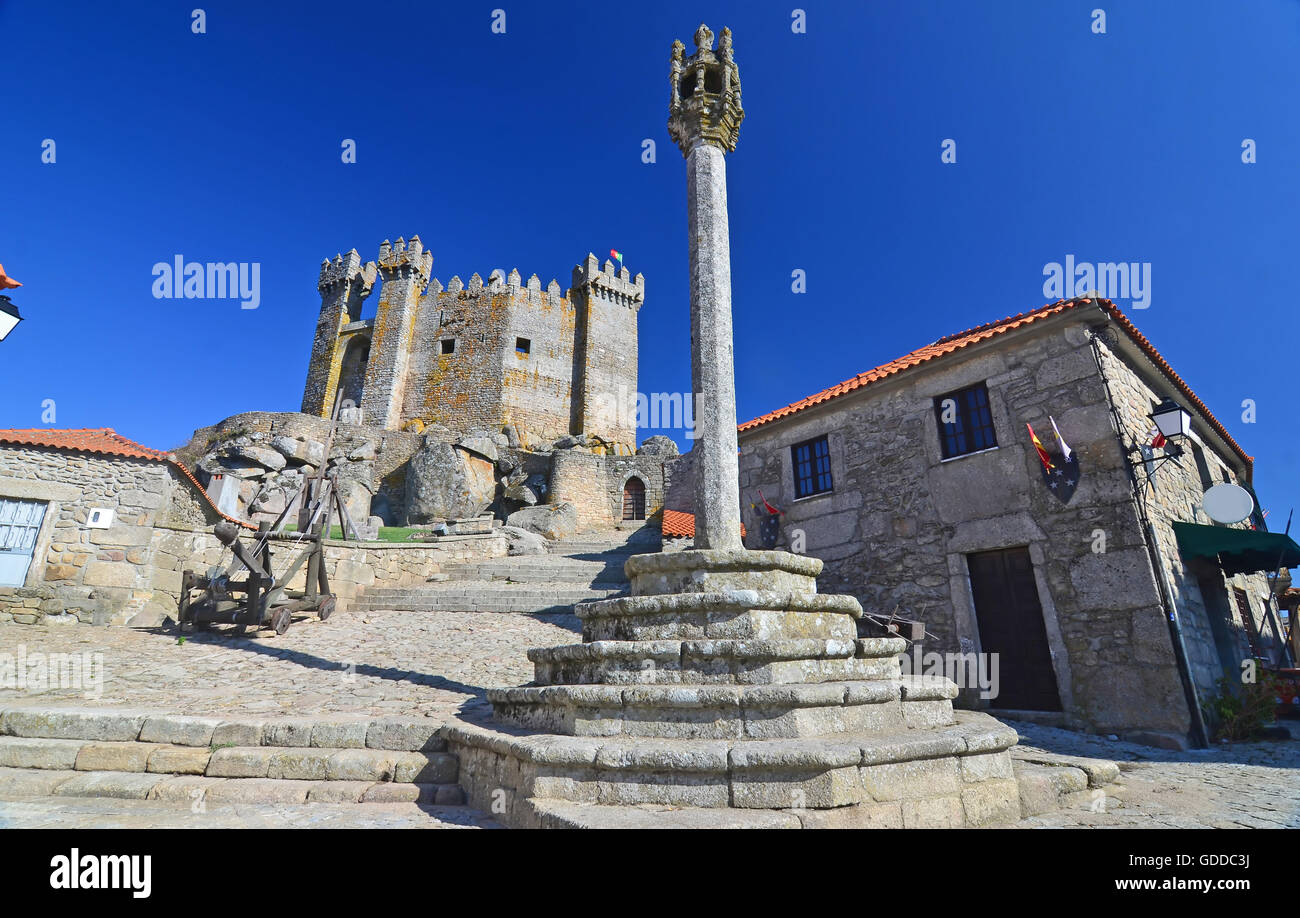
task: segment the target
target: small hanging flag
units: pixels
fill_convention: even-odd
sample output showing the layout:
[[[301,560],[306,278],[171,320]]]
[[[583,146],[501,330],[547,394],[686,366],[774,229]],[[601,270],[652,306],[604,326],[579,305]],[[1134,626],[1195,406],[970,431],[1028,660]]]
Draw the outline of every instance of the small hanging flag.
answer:
[[[762,491],[759,489],[759,496],[763,503],[765,509],[768,514],[775,515],[780,514],[780,510],[769,503],[764,496]]]
[[[1069,462],[1072,452],[1067,443],[1065,442],[1053,417],[1049,415],[1049,420],[1053,428],[1055,436],[1065,462]]]
[[[1157,427],[1153,427],[1149,432],[1147,436],[1151,436],[1150,446],[1154,448],[1161,448],[1165,446],[1167,441],[1164,435]]]
[[[1054,467],[1045,448],[1033,430],[1031,425],[1026,424],[1029,431],[1034,446],[1037,452],[1045,472],[1049,471]]]
[[[614,249],[610,249],[610,256],[617,260],[621,268],[623,261],[623,254]]]
[[[1054,463],[1042,444],[1029,428],[1042,465],[1041,471],[1046,485],[1053,494],[1064,503],[1068,503],[1074,495],[1080,476],[1080,472],[1078,455],[1069,447],[1060,432],[1053,417],[1049,415],[1049,421],[1052,426],[1061,455],[1060,463]]]

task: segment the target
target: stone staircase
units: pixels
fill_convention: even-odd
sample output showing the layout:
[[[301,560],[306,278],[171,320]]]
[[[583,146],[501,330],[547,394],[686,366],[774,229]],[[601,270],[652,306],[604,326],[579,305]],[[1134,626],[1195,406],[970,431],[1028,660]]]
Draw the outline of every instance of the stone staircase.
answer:
[[[575,603],[612,598],[626,592],[629,584],[623,569],[627,560],[635,555],[658,551],[660,546],[658,531],[646,527],[629,532],[587,533],[573,540],[548,543],[549,554],[515,556],[482,561],[445,563],[435,580],[418,586],[368,590],[351,605],[360,612],[397,609],[413,611],[512,612],[543,615],[571,613]]]
[[[423,718],[320,717],[312,718],[209,718],[144,711],[38,707],[26,706],[0,711],[0,798],[51,797],[102,797],[195,803],[414,803],[463,807],[466,798],[458,783],[458,763],[440,734],[441,723]]]

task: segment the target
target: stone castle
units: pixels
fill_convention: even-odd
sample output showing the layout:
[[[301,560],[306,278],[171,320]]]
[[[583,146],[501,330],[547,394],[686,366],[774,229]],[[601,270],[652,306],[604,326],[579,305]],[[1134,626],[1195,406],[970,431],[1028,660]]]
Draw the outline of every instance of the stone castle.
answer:
[[[517,269],[504,276],[495,271],[485,283],[476,272],[467,285],[454,276],[445,287],[431,273],[433,258],[417,236],[381,244],[376,262],[363,262],[355,249],[322,263],[318,286],[322,301],[302,403],[303,413],[329,418],[338,395],[342,394],[346,421],[378,428],[416,432],[434,424],[457,432],[513,426],[522,442],[542,444],[570,435],[585,435],[597,452],[629,456],[636,450],[637,317],[645,295],[645,278],[590,255],[573,269],[570,288],[563,292],[554,278],[544,290],[536,273],[524,284]],[[382,281],[374,319],[362,319],[362,308],[378,280]]]

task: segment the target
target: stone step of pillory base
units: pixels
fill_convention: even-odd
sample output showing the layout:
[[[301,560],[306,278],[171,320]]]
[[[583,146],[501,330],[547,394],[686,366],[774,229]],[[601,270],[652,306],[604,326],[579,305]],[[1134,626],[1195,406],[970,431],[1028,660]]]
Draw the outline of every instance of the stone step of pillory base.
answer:
[[[335,748],[364,748],[394,751],[446,752],[447,746],[440,732],[443,724],[431,718],[374,717],[362,715],[333,715],[310,717],[210,717],[175,714],[146,709],[108,709],[59,705],[16,705],[0,711],[0,738],[9,737],[155,743],[184,746],[251,746]]]
[[[354,781],[445,784],[456,782],[457,762],[451,753],[347,748],[252,746],[185,746],[156,743],[34,738],[5,736],[0,737],[0,767],[168,774],[192,774],[228,778],[260,778],[325,781]]]
[[[814,683],[851,679],[867,681],[897,679],[900,664],[893,658],[878,659],[855,657],[856,641],[803,639],[797,640],[605,641],[530,650],[529,657],[534,663],[535,682],[542,685],[586,683],[608,684],[669,683],[708,685],[729,684]]]
[[[523,827],[541,826],[541,813],[549,804],[620,807],[682,807],[715,810],[700,816],[724,825],[731,815],[746,823],[760,822],[733,810],[774,811],[773,818],[795,827],[786,817],[801,818],[804,810],[821,811],[812,822],[829,826],[968,826],[1007,824],[1019,818],[1019,795],[1007,750],[1017,741],[1016,733],[984,714],[960,711],[957,723],[940,727],[831,737],[768,740],[656,739],[641,737],[569,737],[524,734],[493,725],[461,722],[448,726],[447,737],[461,757],[461,782],[474,806],[497,798],[505,824]]]
[[[558,685],[488,690],[487,696],[499,720],[547,733],[582,736],[636,736],[695,739],[792,738],[949,725],[956,720],[950,703],[956,688],[947,680],[915,680],[831,682],[811,684],[689,686],[675,685]]]
[[[574,608],[576,614],[583,622],[583,641],[637,641],[671,639],[689,640],[735,638],[773,639],[778,637],[853,640],[857,634],[856,620],[864,614],[856,598],[842,595],[745,590],[735,590],[718,593],[711,592],[641,596],[622,596],[586,602]],[[900,644],[894,656],[906,649]]]
[[[464,806],[464,791],[457,784],[405,783],[361,781],[320,781],[258,778],[236,779],[217,778],[198,775],[102,771],[46,770],[0,767],[0,799],[21,799],[31,797],[103,797],[121,799],[147,799],[191,805],[199,801],[209,803],[282,804],[323,803],[413,803],[446,806]]]

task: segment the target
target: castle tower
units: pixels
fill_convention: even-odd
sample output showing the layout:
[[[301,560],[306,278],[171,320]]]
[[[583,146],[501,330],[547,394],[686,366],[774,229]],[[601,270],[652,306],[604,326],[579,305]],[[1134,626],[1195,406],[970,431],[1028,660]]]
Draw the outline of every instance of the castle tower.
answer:
[[[713,51],[713,33],[703,24],[695,33],[696,53],[683,60],[684,45],[675,40],[672,51],[669,132],[687,160],[688,219],[690,246],[692,354],[692,384],[695,400],[697,470],[695,512],[696,547],[702,549],[741,549],[734,366],[725,153],[734,151],[743,114],[738,71],[733,60],[730,29],[723,29],[717,51]]]
[[[362,340],[363,330],[359,325],[363,301],[370,295],[376,276],[375,262],[363,263],[354,248],[346,256],[337,254],[333,261],[327,259],[322,262],[318,286],[323,301],[315,334],[301,409],[303,413],[326,417],[330,415],[341,378],[345,354],[354,347],[359,358],[369,341]]]
[[[645,297],[645,279],[639,272],[633,279],[625,266],[616,272],[613,263],[607,259],[601,267],[595,255],[589,253],[584,262],[573,269],[570,296],[575,308],[575,351],[573,365],[571,432],[594,434],[632,453],[636,446],[636,399],[638,364],[638,314]]]
[[[361,406],[363,422],[371,426],[395,429],[400,426],[408,363],[418,301],[429,280],[433,259],[431,253],[425,251],[418,235],[407,244],[401,237],[394,246],[387,240],[381,245],[378,258],[378,270],[382,278],[381,298],[374,322]]]

